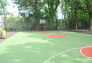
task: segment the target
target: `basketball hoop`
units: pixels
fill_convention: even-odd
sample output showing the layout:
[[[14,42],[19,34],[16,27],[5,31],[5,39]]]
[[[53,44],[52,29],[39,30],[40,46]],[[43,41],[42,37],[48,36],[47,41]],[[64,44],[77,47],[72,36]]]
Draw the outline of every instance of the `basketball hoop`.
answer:
[[[46,22],[46,20],[41,19],[40,22],[40,24],[45,24]]]

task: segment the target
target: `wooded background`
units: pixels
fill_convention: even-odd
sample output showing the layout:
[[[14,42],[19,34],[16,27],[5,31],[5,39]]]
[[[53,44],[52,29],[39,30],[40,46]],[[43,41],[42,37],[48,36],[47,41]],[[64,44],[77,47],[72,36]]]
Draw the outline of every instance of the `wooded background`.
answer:
[[[29,29],[29,31],[32,30],[75,30],[79,29],[92,30],[92,0],[13,0],[13,3],[17,5],[15,6],[17,6],[19,10],[18,13],[19,11],[19,16],[17,17],[13,17],[11,14],[11,17],[7,18],[5,17],[9,14],[6,10],[5,12],[5,9],[7,5],[7,1],[2,1],[0,0],[1,4],[0,5],[0,11],[4,10],[2,11],[4,12],[0,12],[0,15],[4,15],[5,21],[6,29],[12,31],[10,30],[15,30],[19,31],[24,30],[28,31]],[[62,15],[63,15],[63,19],[59,19],[57,15],[58,11],[58,7],[60,7]],[[45,20],[46,22],[47,23],[40,24],[40,20]]]

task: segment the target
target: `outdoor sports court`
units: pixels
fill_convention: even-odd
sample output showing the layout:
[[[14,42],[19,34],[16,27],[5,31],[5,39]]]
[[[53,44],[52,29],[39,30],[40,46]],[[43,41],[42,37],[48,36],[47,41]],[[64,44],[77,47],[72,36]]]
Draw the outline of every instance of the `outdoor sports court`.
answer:
[[[39,32],[18,32],[14,35],[8,39],[0,43],[0,63],[92,63],[92,53],[91,55],[92,51],[92,35],[80,33],[71,32],[67,32],[63,31],[59,32],[45,31],[46,32],[42,31],[41,31]]]

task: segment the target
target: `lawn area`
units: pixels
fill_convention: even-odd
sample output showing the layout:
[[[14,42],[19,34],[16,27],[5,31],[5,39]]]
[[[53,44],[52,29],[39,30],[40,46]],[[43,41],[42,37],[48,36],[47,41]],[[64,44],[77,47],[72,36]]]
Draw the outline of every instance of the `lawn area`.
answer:
[[[19,32],[14,35],[8,39],[4,41],[1,43],[0,44],[0,63],[92,63],[92,60],[81,55],[80,50],[82,47],[91,46],[92,46],[92,35],[80,33],[70,32],[66,32],[62,31],[60,32],[47,33],[31,32]],[[55,38],[47,37],[52,35],[61,35],[68,36],[68,38]]]

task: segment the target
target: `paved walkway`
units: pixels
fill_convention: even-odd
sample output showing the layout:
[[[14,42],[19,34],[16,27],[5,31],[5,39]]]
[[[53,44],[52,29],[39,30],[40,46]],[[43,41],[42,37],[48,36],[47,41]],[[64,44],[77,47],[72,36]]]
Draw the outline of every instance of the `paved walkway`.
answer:
[[[14,32],[8,32],[7,34],[8,38],[7,39],[9,38],[10,37],[16,33]],[[3,40],[7,40],[6,39],[0,39],[0,42],[5,41]]]
[[[84,30],[73,30],[73,32],[77,32],[81,33],[92,34],[92,31]]]

